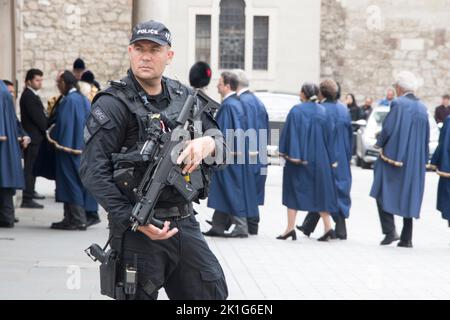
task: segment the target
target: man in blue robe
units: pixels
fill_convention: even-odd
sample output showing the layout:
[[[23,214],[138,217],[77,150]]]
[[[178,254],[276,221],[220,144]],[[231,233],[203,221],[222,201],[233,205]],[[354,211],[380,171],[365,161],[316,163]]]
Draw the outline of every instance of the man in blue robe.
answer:
[[[253,171],[254,175],[254,182],[252,182],[256,187],[257,196],[253,195],[250,201],[257,201],[257,205],[263,206],[265,201],[265,186],[267,178],[268,163],[267,154],[267,147],[269,131],[269,119],[267,111],[261,100],[254,95],[249,89],[250,83],[244,71],[242,70],[236,70],[233,72],[237,75],[239,82],[238,91],[238,97],[242,104],[247,121],[246,125],[246,129],[248,133],[248,159],[249,169]],[[260,219],[259,216],[247,218],[248,222],[249,234],[254,235],[258,234],[258,227]]]
[[[13,198],[17,189],[24,189],[24,178],[21,161],[22,155],[21,147],[26,149],[32,140],[24,132],[16,116],[14,105],[13,98],[3,81],[0,81],[0,228],[13,228],[15,222]]]
[[[351,119],[346,106],[337,100],[338,92],[338,85],[334,80],[328,79],[320,83],[320,89],[319,98],[325,108],[331,124],[334,139],[333,143],[338,165],[335,171],[335,179],[338,201],[338,212],[330,212],[336,224],[335,230],[337,238],[341,240],[347,240],[346,220],[350,215],[351,199],[350,195],[352,183],[351,165],[353,132]],[[296,227],[307,236],[313,233],[319,221],[320,217],[317,212],[310,212],[305,219],[302,226]]]
[[[88,223],[86,215],[86,211],[97,211],[97,204],[83,186],[79,176],[80,157],[84,146],[84,128],[87,117],[90,111],[90,104],[86,97],[85,97],[76,90],[77,81],[74,75],[70,71],[66,71],[58,78],[58,88],[64,97],[56,110],[54,125],[49,130],[49,141],[55,149],[55,165],[56,201],[64,203],[64,217],[63,221],[52,224],[51,228],[59,230],[86,230]]]
[[[448,221],[450,228],[450,116],[445,119],[443,128],[441,130],[438,148],[436,150],[434,154],[432,159],[431,164],[433,168],[437,172],[440,177],[438,189],[437,205],[437,209],[442,213],[442,218]]]
[[[378,137],[376,146],[380,151],[380,156],[375,165],[374,172],[374,181],[370,195],[377,200],[378,207],[382,229],[385,238],[380,245],[387,245],[399,240],[398,247],[412,248],[413,218],[419,219],[424,192],[426,168],[429,158],[429,141],[430,131],[427,108],[414,94],[417,87],[417,79],[411,72],[403,71],[397,75],[395,86],[396,93],[398,98],[392,102],[390,111],[383,124],[383,128]],[[394,215],[404,217],[404,226],[400,239],[395,231]]]
[[[228,146],[234,146],[231,153],[227,158],[227,162],[228,166],[224,169],[215,171],[211,179],[210,192],[207,206],[216,210],[213,218],[211,230],[203,234],[210,236],[244,238],[248,237],[248,229],[247,218],[253,218],[259,216],[258,204],[255,199],[256,193],[256,187],[254,184],[254,175],[249,166],[245,164],[245,156],[246,152],[244,134],[246,126],[246,119],[243,107],[237,96],[236,92],[238,85],[238,80],[236,74],[229,72],[224,72],[219,80],[218,90],[223,99],[222,105],[217,114],[216,119],[220,129],[226,138]],[[227,227],[230,216],[236,226],[232,233],[227,236],[224,231]]]

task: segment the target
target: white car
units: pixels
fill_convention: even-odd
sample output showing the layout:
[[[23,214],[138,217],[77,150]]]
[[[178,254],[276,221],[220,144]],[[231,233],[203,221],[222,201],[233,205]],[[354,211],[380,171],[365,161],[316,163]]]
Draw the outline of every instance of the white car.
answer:
[[[356,143],[357,165],[365,169],[370,169],[372,165],[377,159],[379,155],[379,151],[374,147],[377,141],[376,136],[377,133],[381,132],[383,123],[390,110],[390,107],[383,106],[375,107],[368,120],[360,120],[354,123],[360,127],[357,133]],[[439,129],[433,117],[429,114],[430,130],[430,143],[429,147],[430,151],[430,159],[438,146],[439,134]]]

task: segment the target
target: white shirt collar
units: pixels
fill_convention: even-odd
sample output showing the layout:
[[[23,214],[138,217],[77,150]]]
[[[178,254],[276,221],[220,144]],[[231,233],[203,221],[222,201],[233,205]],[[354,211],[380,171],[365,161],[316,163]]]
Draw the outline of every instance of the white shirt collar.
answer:
[[[231,92],[224,97],[223,100],[224,101],[230,97],[236,94],[237,93],[233,91]]]
[[[249,88],[244,88],[238,92],[237,95],[240,96],[244,93],[247,92],[251,91],[250,90]]]
[[[70,94],[78,90],[75,88],[73,88],[69,90],[68,94]]]
[[[32,86],[27,86],[27,88],[33,92],[36,96],[38,96],[38,92],[31,87]]]

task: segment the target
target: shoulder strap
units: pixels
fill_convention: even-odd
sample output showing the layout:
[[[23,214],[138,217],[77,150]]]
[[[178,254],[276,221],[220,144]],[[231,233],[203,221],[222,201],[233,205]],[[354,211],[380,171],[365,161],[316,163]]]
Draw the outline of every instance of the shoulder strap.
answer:
[[[130,78],[126,77],[121,80],[117,81],[109,81],[110,87],[98,93],[94,99],[92,103],[93,104],[102,96],[108,95],[113,97],[120,101],[131,113],[135,116],[139,126],[139,132],[140,140],[145,139],[146,133],[145,135],[146,130],[145,126],[146,120],[149,114],[156,113],[152,110],[148,110],[152,107],[147,106],[143,100],[146,96],[144,95],[140,96],[138,92],[135,90]]]

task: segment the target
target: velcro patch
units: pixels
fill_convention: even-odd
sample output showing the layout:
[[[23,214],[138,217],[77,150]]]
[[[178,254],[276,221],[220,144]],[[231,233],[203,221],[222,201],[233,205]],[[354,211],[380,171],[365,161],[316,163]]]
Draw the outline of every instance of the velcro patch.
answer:
[[[97,106],[92,112],[92,114],[96,120],[97,120],[99,124],[103,126],[105,124],[110,121],[109,117],[107,116],[99,106]]]

